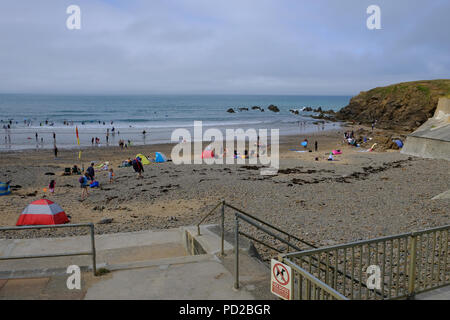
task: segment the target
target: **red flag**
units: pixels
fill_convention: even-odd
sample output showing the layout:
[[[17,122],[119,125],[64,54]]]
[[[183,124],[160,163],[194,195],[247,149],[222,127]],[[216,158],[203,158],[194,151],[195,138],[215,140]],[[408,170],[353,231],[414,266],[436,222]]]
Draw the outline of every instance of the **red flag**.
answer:
[[[78,145],[80,145],[79,136],[78,129],[76,126],[76,133],[77,141]]]

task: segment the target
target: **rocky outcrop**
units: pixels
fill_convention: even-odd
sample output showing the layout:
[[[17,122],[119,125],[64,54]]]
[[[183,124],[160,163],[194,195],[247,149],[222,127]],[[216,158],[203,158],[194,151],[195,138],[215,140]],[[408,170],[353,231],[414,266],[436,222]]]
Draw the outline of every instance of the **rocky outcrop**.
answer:
[[[376,120],[376,127],[386,129],[397,129],[411,131],[423,124],[428,118],[432,117],[436,108],[439,97],[450,95],[450,79],[438,80],[420,81],[401,83],[384,87],[379,87],[359,94],[351,99],[349,105],[340,110],[336,115],[337,120],[345,120],[369,125]]]
[[[268,108],[270,111],[275,112],[280,112],[279,108],[276,106],[271,104]]]
[[[235,113],[235,112],[233,108],[230,108],[226,111],[229,113]]]

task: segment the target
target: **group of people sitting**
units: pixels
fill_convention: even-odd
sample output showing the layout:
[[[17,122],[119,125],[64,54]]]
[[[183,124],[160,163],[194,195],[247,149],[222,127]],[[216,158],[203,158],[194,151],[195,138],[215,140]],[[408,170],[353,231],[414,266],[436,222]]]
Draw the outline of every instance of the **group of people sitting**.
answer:
[[[352,130],[353,131],[344,132],[344,141],[349,145],[356,146],[354,147],[359,147],[359,144],[358,144],[356,139],[354,135],[354,131]]]

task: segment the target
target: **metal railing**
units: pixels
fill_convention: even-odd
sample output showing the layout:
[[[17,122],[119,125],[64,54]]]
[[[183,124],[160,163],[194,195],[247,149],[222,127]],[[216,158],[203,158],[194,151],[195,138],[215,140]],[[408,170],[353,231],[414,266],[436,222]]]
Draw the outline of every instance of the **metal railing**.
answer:
[[[250,224],[272,237],[287,245],[287,250],[293,249],[297,251],[303,250],[299,246],[293,243],[294,241],[307,246],[310,248],[317,248],[312,244],[307,242],[293,235],[246,212],[222,200],[197,223],[197,227],[198,235],[201,235],[200,229],[200,225],[209,217],[221,206],[221,221],[220,225],[221,231],[221,255],[224,255],[225,221],[226,208],[232,209],[234,212],[239,213],[239,217]],[[240,232],[240,235],[245,237],[280,253],[281,251],[262,241],[244,232]],[[274,234],[279,233],[280,235]]]
[[[94,276],[97,274],[96,265],[96,251],[95,246],[94,227],[94,223],[87,223],[83,224],[76,224],[54,225],[25,226],[21,227],[0,227],[0,232],[5,231],[18,231],[34,229],[55,229],[59,228],[82,227],[90,227],[91,251],[84,251],[69,253],[48,254],[34,255],[12,256],[0,256],[0,261],[3,260],[31,259],[37,258],[58,257],[74,256],[87,255],[92,255],[93,270]]]
[[[287,259],[282,262],[291,267],[292,272],[293,286],[292,299],[299,300],[349,300],[349,299],[325,283],[315,277],[304,269]]]
[[[201,235],[200,230],[200,225],[222,205],[221,210],[221,254],[224,255],[225,213],[225,208],[227,207],[235,212],[234,217],[234,231],[235,277],[235,281],[234,285],[235,289],[239,289],[239,236],[243,236],[278,253],[284,252],[262,240],[257,239],[256,236],[251,235],[241,230],[240,226],[240,222],[254,227],[263,234],[268,236],[286,245],[286,251],[289,252],[291,248],[297,252],[306,249],[299,247],[306,245],[307,249],[316,248],[316,246],[289,233],[254,216],[222,200],[220,203],[219,203],[203,217],[197,225],[198,231],[198,235]],[[329,295],[337,299],[342,298],[339,293],[332,289],[321,283],[316,283],[317,291],[324,290],[329,291],[325,296]],[[315,277],[309,274],[305,270],[300,270],[302,281],[309,281]],[[321,262],[316,260],[313,265],[323,269]],[[336,270],[337,274],[342,274],[341,270]],[[334,270],[334,266],[329,268]],[[361,285],[365,288],[365,283]],[[348,275],[343,275],[348,277]]]
[[[302,285],[301,277],[306,278],[312,285],[323,289],[324,293],[333,296],[331,292],[338,292],[340,296],[349,299],[390,299],[413,298],[415,294],[439,288],[450,284],[450,266],[447,262],[449,254],[449,235],[450,225],[414,232],[362,241],[293,253],[282,254],[278,257],[280,261],[290,266],[298,276],[297,284],[294,291],[297,292],[296,298],[312,298]],[[368,280],[374,281],[370,288],[367,284]],[[379,282],[375,281],[378,276]]]

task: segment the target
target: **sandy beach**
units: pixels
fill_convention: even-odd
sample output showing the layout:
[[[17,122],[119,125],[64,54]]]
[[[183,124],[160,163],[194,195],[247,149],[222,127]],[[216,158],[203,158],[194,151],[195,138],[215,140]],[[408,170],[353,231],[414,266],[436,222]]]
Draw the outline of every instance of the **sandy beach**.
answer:
[[[51,150],[4,152],[0,153],[0,180],[5,181],[11,180],[12,194],[0,198],[0,226],[14,226],[21,212],[31,201],[46,197],[58,203],[71,218],[71,223],[94,222],[97,234],[106,233],[161,229],[194,224],[222,199],[318,246],[371,238],[448,224],[450,220],[450,200],[430,200],[450,188],[450,161],[407,157],[395,149],[384,152],[359,152],[367,147],[355,148],[342,143],[343,131],[359,128],[352,128],[319,132],[305,136],[282,136],[280,143],[280,169],[277,176],[260,176],[259,165],[176,165],[170,162],[145,165],[144,179],[138,179],[132,168],[117,168],[121,162],[140,153],[153,157],[156,150],[170,156],[172,144],[135,146],[123,150],[118,147],[84,148],[82,152],[83,166],[87,167],[91,161],[102,162],[108,161],[115,171],[115,182],[110,184],[106,171],[95,171],[101,188],[90,189],[90,196],[84,201],[80,200],[81,190],[77,176],[62,176],[63,169],[78,164],[78,150],[61,150],[56,160]],[[17,234],[2,233],[0,237],[66,236],[85,232],[75,229],[57,231],[36,231]],[[301,149],[300,143],[306,137],[313,152],[297,153],[289,149]],[[335,157],[336,161],[326,161],[331,149],[341,149],[343,154]],[[53,195],[43,191],[52,179],[56,179],[56,190]],[[226,221],[228,230],[232,229],[232,212],[228,210]],[[218,213],[208,219],[205,223],[218,223]],[[111,223],[99,224],[105,218],[113,219]],[[314,152],[314,141],[318,141],[319,152]]]

